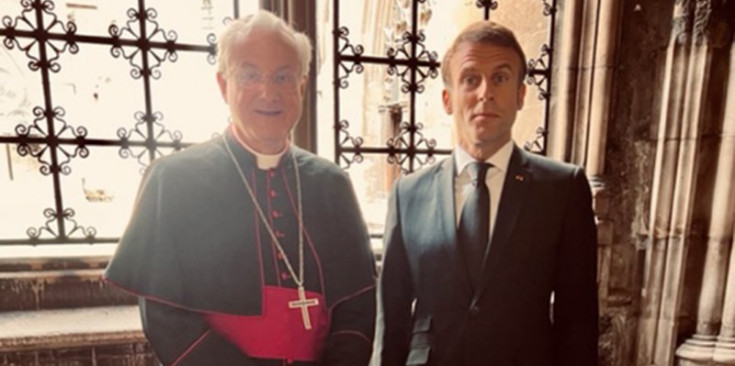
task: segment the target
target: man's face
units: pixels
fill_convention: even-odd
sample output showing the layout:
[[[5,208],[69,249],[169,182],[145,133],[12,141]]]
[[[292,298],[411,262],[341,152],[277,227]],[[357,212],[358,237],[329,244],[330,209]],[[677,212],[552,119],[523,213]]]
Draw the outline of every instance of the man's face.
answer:
[[[218,74],[217,77],[222,95],[229,107],[233,122],[239,133],[250,147],[261,153],[277,153],[285,147],[290,131],[300,118],[302,111],[302,103],[307,79],[302,76],[297,52],[276,33],[265,30],[254,29],[246,37],[234,41],[228,61],[228,68],[225,75]]]
[[[459,45],[450,60],[449,70],[451,78],[449,88],[445,89],[442,94],[445,111],[453,116],[459,145],[474,156],[473,151],[484,151],[493,153],[511,139],[511,130],[517,113],[522,107],[525,94],[525,85],[520,82],[521,61],[514,49],[488,44],[466,42]]]

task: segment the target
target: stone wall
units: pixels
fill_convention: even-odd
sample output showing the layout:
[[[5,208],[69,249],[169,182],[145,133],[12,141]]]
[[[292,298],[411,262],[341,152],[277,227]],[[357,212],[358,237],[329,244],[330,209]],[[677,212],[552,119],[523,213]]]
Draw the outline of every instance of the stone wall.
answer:
[[[608,296],[601,301],[607,305],[601,308],[601,333],[600,346],[601,366],[626,366],[634,364],[638,314],[645,249],[647,245],[651,195],[656,147],[657,125],[660,115],[661,95],[660,91],[665,65],[666,51],[671,31],[671,14],[673,10],[673,0],[665,1],[625,1],[622,9],[620,35],[613,88],[611,118],[608,126],[605,179],[610,202],[609,218],[614,224],[609,275]]]

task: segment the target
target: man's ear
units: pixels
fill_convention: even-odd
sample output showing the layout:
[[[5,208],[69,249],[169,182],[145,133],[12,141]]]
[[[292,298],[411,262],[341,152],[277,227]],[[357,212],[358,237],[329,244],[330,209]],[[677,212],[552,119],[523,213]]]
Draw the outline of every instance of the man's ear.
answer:
[[[301,78],[301,81],[299,86],[300,94],[303,96],[301,97],[305,96],[306,89],[308,81],[308,77],[309,76],[305,75]]]
[[[521,84],[518,91],[518,99],[517,103],[518,107],[517,110],[521,110],[523,108],[526,92],[526,85],[525,83],[521,83]]]
[[[453,112],[452,104],[451,95],[450,91],[446,88],[445,87],[442,91],[442,100],[445,111],[447,114],[451,115]]]
[[[219,84],[220,91],[222,96],[226,103],[227,101],[227,81],[224,77],[219,71],[216,75],[218,86]]]

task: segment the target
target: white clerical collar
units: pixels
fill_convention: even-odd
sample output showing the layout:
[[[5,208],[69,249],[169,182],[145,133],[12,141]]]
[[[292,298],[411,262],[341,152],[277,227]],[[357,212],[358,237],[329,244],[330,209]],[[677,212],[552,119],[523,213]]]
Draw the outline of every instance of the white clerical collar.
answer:
[[[492,156],[485,160],[485,162],[492,164],[494,168],[499,169],[504,172],[507,171],[514,144],[512,140],[510,140],[497,151]],[[459,176],[469,164],[476,161],[476,159],[469,155],[469,153],[459,146],[457,146],[454,154],[456,170],[455,176]]]
[[[258,168],[262,170],[266,170],[274,168],[277,166],[282,156],[287,152],[289,148],[288,144],[284,146],[283,150],[275,154],[266,154],[260,153],[256,151],[245,142],[236,131],[236,127],[233,125],[231,129],[232,134],[240,144],[242,146],[248,151],[256,157],[256,163]]]

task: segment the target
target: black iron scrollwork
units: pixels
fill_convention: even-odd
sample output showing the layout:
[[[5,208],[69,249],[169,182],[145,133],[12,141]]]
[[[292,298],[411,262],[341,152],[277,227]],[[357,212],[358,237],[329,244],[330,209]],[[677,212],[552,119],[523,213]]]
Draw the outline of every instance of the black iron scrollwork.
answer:
[[[489,19],[491,11],[493,11],[497,10],[498,6],[499,5],[497,0],[477,0],[475,3],[476,7],[484,9],[484,19]]]
[[[141,167],[141,173],[145,170],[149,164],[149,151],[154,150],[157,157],[163,155],[158,148],[168,139],[170,142],[169,146],[179,151],[185,145],[182,143],[183,135],[179,130],[169,131],[161,122],[164,116],[160,111],[149,115],[139,111],[134,114],[134,117],[137,121],[133,128],[127,130],[123,128],[117,129],[117,136],[120,140],[120,149],[117,154],[124,159],[131,158],[135,158]],[[150,125],[152,134],[149,138],[148,131]],[[132,146],[141,147],[133,152]]]
[[[133,68],[130,73],[133,78],[137,79],[143,76],[149,76],[155,79],[159,79],[161,75],[159,68],[165,60],[175,62],[178,58],[176,47],[177,33],[173,31],[163,31],[155,20],[158,15],[156,10],[150,8],[140,12],[132,8],[127,11],[128,19],[125,27],[121,28],[114,24],[110,26],[108,30],[113,42],[110,52],[113,57],[117,58],[121,56],[129,61]],[[136,28],[134,23],[140,23]],[[148,24],[152,26],[149,32]]]
[[[63,213],[62,216],[66,223],[71,224],[67,226],[67,236],[71,238],[79,237],[84,238],[89,240],[93,240],[97,234],[97,230],[93,227],[85,227],[80,225],[73,219],[75,215],[75,211],[70,208],[66,208]],[[76,234],[82,234],[80,235],[74,235]]]
[[[421,123],[417,123],[413,125],[408,122],[401,122],[396,136],[388,138],[386,145],[388,149],[387,161],[392,164],[396,164],[400,165],[402,173],[406,174],[412,171],[408,158],[413,158],[415,164],[412,169],[417,169],[427,164],[431,164],[435,162],[435,158],[436,140],[425,138],[421,131],[425,126]],[[414,139],[414,144],[411,143],[411,135]],[[422,154],[418,152],[424,150]]]
[[[66,175],[70,174],[71,168],[68,164],[71,162],[72,158],[80,157],[81,158],[87,158],[89,155],[89,150],[85,143],[85,139],[88,133],[87,129],[84,127],[77,127],[76,129],[66,124],[65,120],[61,118],[65,116],[65,110],[60,107],[56,107],[53,111],[52,118],[60,123],[61,128],[55,129],[57,132],[55,137],[52,141],[56,142],[63,138],[67,132],[73,136],[74,144],[70,144],[74,151],[69,151],[70,145],[66,144],[57,144],[57,151],[64,155],[65,160],[58,163],[60,173]]]
[[[349,35],[349,29],[345,27],[341,27],[336,31],[338,36],[339,44],[334,47],[338,47],[338,54],[345,56],[352,56],[352,61],[344,61],[338,63],[338,78],[335,82],[339,88],[344,89],[348,87],[349,83],[347,80],[352,72],[360,74],[365,70],[361,58],[364,52],[364,49],[362,45],[355,45],[351,44],[348,37]]]
[[[543,153],[545,148],[546,130],[542,127],[538,127],[536,131],[536,135],[532,140],[525,142],[523,147],[527,151],[537,153]]]
[[[179,150],[183,147],[182,143],[183,135],[180,131],[167,129],[161,122],[164,118],[163,114],[160,112],[156,112],[153,116],[151,139],[156,142],[156,147],[159,147],[165,144],[166,145],[174,148],[175,152]],[[155,150],[158,157],[165,155],[158,149]],[[169,142],[168,145],[164,143]]]
[[[73,238],[84,239],[88,242],[94,242],[97,232],[94,227],[85,227],[80,225],[73,219],[75,215],[75,211],[70,208],[65,209],[60,216],[54,209],[48,208],[43,211],[43,216],[47,219],[43,226],[37,227],[30,227],[25,231],[32,243],[40,239],[59,239],[60,235],[54,228],[52,224],[59,219],[63,220],[67,224],[67,238]],[[44,234],[52,236],[47,238]]]
[[[360,149],[364,142],[362,137],[354,137],[349,134],[349,122],[346,120],[340,120],[339,127],[337,132],[339,135],[339,146],[343,147],[345,151],[340,152],[338,164],[345,169],[349,168],[354,163],[361,163],[364,159],[364,158]]]
[[[400,77],[402,82],[401,89],[402,93],[422,93],[425,89],[424,84],[428,78],[436,78],[438,75],[438,56],[436,52],[427,50],[424,44],[426,37],[423,31],[417,37],[409,32],[402,34],[402,42],[398,48],[389,47],[386,53],[390,61],[387,71],[388,75],[392,76],[396,75]],[[398,64],[395,59],[406,58],[409,62]],[[414,60],[411,57],[411,51],[415,46],[417,55]],[[415,71],[416,79],[412,81],[412,72]]]
[[[20,124],[15,127],[15,131],[18,137],[17,153],[21,156],[31,156],[37,159],[40,164],[39,170],[42,175],[49,175],[54,171],[52,162],[48,156],[49,149],[49,145],[44,143],[44,138],[48,137],[47,129],[38,123],[46,120],[45,111],[40,107],[36,107],[32,110],[35,117],[33,124],[28,126]]]
[[[413,96],[424,92],[427,80],[437,78],[439,74],[439,65],[437,53],[426,49],[426,36],[417,20],[419,16],[417,12],[423,12],[422,21],[428,20],[432,12],[426,0],[414,0],[413,3],[405,1],[397,5],[402,9],[412,8],[409,15],[413,20],[402,19],[399,25],[390,29],[384,56],[363,56],[364,50],[361,45],[351,45],[349,38],[349,30],[336,21],[334,31],[336,45],[335,60],[335,92],[338,98],[340,90],[348,87],[347,79],[352,72],[362,73],[365,64],[386,66],[386,77],[382,82],[390,84],[395,83],[402,94]],[[348,168],[353,164],[362,161],[362,153],[385,154],[388,162],[400,166],[401,172],[408,173],[423,165],[433,163],[437,152],[435,140],[425,138],[421,132],[424,126],[416,121],[415,106],[409,105],[409,115],[407,120],[397,125],[394,136],[388,137],[384,146],[364,146],[361,137],[349,137],[348,126],[339,116],[339,106],[335,107],[336,145],[336,159],[343,168]],[[339,1],[335,1],[335,14],[338,14]]]
[[[494,10],[496,10],[498,6],[498,1],[496,0],[477,0],[475,3],[476,7],[480,8],[484,8]]]
[[[6,48],[11,49],[17,48],[24,52],[29,59],[28,67],[33,71],[46,70],[57,72],[62,68],[58,62],[60,55],[68,50],[71,54],[76,54],[79,48],[75,40],[76,26],[73,22],[64,23],[58,20],[57,16],[53,12],[55,6],[53,2],[48,0],[21,0],[22,9],[21,15],[14,19],[6,15],[2,19],[4,39],[3,43]],[[57,44],[56,40],[63,40],[62,45]],[[38,53],[33,52],[35,46],[37,46]],[[35,20],[40,20],[41,24],[37,24]]]
[[[549,60],[551,53],[550,47],[546,44],[543,44],[541,51],[541,55],[537,58],[528,60],[528,75],[525,82],[530,85],[535,85],[538,89],[539,93],[537,97],[541,100],[548,100],[550,95],[548,87],[551,71],[549,68]]]
[[[143,142],[142,144],[137,144],[134,146],[144,146],[144,142],[147,139],[147,133],[146,129],[150,119],[142,112],[135,112],[135,118],[137,122],[134,127],[128,130],[120,127],[117,131],[117,136],[120,140],[120,149],[118,152],[119,156],[124,159],[134,157],[141,167],[141,171],[144,171],[147,166],[149,161],[147,153],[149,151],[144,147],[133,151],[131,147],[131,140],[137,139]]]
[[[555,14],[557,10],[555,2],[554,3],[550,3],[546,0],[542,0],[543,2],[544,7],[543,14],[546,16],[550,16]]]
[[[207,41],[207,59],[208,63],[213,65],[216,64],[216,60],[217,48],[216,49],[217,38],[215,34],[211,33],[209,34],[208,34],[206,39]]]
[[[31,227],[26,230],[26,234],[33,240],[39,239],[44,233],[48,233],[53,237],[57,237],[57,233],[52,226],[52,223],[57,220],[58,216],[56,213],[56,211],[50,208],[48,208],[43,211],[43,216],[47,219],[44,225],[39,227]]]
[[[43,176],[58,173],[66,175],[71,174],[71,169],[68,165],[72,158],[78,157],[85,158],[89,155],[89,150],[85,143],[85,139],[88,133],[85,127],[74,128],[68,125],[63,118],[66,111],[60,107],[56,107],[49,114],[42,107],[35,107],[33,113],[36,117],[32,125],[17,125],[15,129],[18,139],[17,153],[21,156],[31,155],[41,163],[39,170]],[[42,127],[39,123],[50,119],[58,123],[54,126],[55,135],[49,134],[48,129]],[[48,157],[51,149],[57,149],[65,158],[62,162],[55,162]],[[67,137],[64,135],[72,135],[68,139],[75,142],[73,151],[58,142]]]
[[[0,39],[7,50],[17,49],[26,56],[28,69],[41,75],[42,103],[29,111],[34,120],[16,125],[12,136],[0,135],[0,143],[16,145],[17,155],[35,158],[41,175],[49,177],[53,184],[54,204],[43,212],[46,221],[43,225],[30,227],[26,232],[28,239],[16,239],[0,238],[0,244],[81,243],[115,242],[118,238],[99,238],[94,227],[83,226],[76,222],[75,209],[65,206],[61,176],[71,174],[73,159],[87,158],[96,147],[105,146],[119,147],[119,155],[124,158],[135,158],[143,171],[151,160],[163,154],[163,148],[178,150],[191,144],[183,142],[182,132],[169,130],[162,122],[164,115],[153,108],[151,81],[160,79],[163,64],[176,62],[181,51],[191,51],[203,53],[210,64],[216,63],[216,35],[208,34],[204,43],[199,45],[177,43],[177,33],[163,29],[157,22],[158,12],[145,6],[145,0],[137,1],[138,7],[127,10],[127,21],[121,26],[109,25],[107,35],[79,35],[75,21],[60,22],[53,0],[20,0],[21,8],[17,16],[3,16],[0,20]],[[131,129],[119,128],[113,138],[91,138],[86,126],[76,127],[66,121],[66,110],[52,101],[54,87],[50,73],[59,73],[63,66],[63,54],[77,54],[84,44],[109,45],[112,57],[127,60],[132,67],[130,75],[133,79],[140,80],[145,96],[143,112],[134,114],[135,124]],[[237,1],[233,0],[235,9]]]

